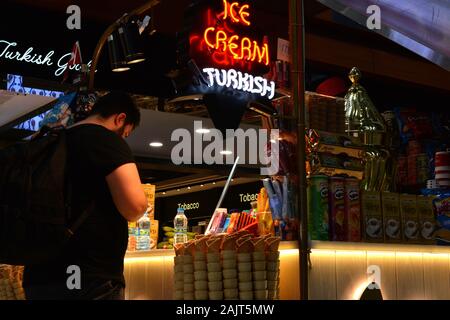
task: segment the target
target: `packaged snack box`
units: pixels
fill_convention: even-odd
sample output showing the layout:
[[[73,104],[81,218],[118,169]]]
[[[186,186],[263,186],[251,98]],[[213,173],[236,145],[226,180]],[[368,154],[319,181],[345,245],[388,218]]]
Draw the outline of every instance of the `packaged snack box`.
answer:
[[[398,243],[402,242],[402,228],[400,211],[400,207],[399,194],[397,193],[386,192],[382,192],[382,200],[383,216],[384,226],[385,242],[392,243]]]
[[[436,228],[436,220],[434,210],[433,202],[434,196],[417,196],[417,209],[419,217],[419,223],[420,235],[419,237],[422,243],[427,244],[434,244],[435,242],[434,237],[433,239],[433,234]]]
[[[150,220],[154,220],[155,216],[155,210],[154,212],[155,204],[155,185],[148,184],[144,184],[143,187],[145,193],[147,198],[148,204],[148,216]]]
[[[363,218],[363,237],[366,242],[383,242],[384,240],[383,219],[381,202],[380,193],[375,191],[363,191],[362,194],[361,206]]]
[[[415,195],[402,194],[400,197],[400,210],[402,219],[403,237],[405,243],[419,243],[420,239],[419,234],[420,234],[419,221],[419,217],[417,207],[417,196]]]
[[[347,230],[348,234],[347,239],[351,242],[357,242],[361,241],[361,210],[359,180],[351,178],[347,178],[345,181],[345,217],[347,221]]]

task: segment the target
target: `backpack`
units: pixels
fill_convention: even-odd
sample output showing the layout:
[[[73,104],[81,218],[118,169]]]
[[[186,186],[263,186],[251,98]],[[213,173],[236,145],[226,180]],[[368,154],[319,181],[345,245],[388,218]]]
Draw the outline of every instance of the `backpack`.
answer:
[[[70,184],[67,178],[67,155],[66,134],[65,130],[52,130],[46,134],[27,142],[17,144],[0,151],[0,264],[21,265],[31,265],[44,263],[55,257],[62,249],[66,243],[87,217],[87,209],[73,224],[69,225],[71,218],[70,201],[71,195]]]

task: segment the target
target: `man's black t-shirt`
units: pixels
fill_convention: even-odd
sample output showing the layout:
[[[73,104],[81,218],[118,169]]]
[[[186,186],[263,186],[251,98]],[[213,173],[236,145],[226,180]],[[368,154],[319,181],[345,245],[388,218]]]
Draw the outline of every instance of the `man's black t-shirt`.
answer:
[[[90,215],[71,239],[61,254],[52,261],[44,265],[26,266],[24,274],[24,287],[36,285],[55,284],[65,284],[69,275],[66,269],[72,265],[80,266],[82,283],[98,279],[114,280],[120,282],[124,285],[123,268],[123,261],[127,246],[128,238],[127,222],[120,214],[115,206],[105,178],[117,168],[125,164],[134,162],[131,150],[124,140],[115,133],[99,125],[83,124],[67,130],[69,178],[71,182],[73,195],[72,208],[74,219],[94,201],[95,206]]]

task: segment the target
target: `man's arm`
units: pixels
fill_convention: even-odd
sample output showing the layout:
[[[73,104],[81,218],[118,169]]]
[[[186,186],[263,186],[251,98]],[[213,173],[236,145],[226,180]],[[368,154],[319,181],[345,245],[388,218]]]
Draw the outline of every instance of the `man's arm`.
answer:
[[[137,168],[134,163],[129,163],[121,166],[116,169],[110,174],[105,177],[114,202],[118,210],[125,219],[129,221],[136,221],[140,219],[147,209],[147,200],[144,192],[142,186]]]

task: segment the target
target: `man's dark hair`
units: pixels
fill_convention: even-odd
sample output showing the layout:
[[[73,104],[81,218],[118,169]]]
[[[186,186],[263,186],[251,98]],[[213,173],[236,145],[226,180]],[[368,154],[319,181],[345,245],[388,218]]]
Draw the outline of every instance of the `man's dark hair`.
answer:
[[[122,113],[126,114],[125,124],[131,124],[135,127],[139,126],[140,120],[140,111],[129,94],[123,92],[117,91],[112,91],[104,96],[100,97],[96,102],[92,108],[91,115],[99,115],[104,118],[107,118],[113,115]]]

